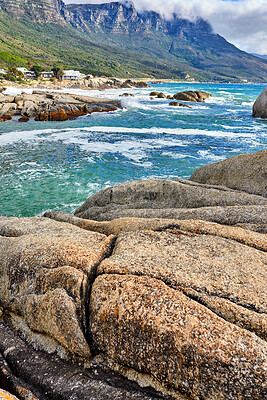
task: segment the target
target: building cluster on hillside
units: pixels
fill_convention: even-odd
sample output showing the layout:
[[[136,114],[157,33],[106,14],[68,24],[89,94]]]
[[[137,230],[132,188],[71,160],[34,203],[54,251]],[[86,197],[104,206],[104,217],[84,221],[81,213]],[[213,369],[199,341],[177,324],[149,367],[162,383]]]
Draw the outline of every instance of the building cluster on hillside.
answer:
[[[62,75],[62,79],[65,80],[69,80],[76,81],[80,79],[85,79],[86,75],[76,70],[64,70]],[[37,78],[37,76],[35,72],[27,69],[28,68],[16,68],[19,72],[23,73],[25,79],[33,79]],[[40,73],[40,77],[44,79],[49,79],[54,77],[55,76],[53,72],[51,71],[43,71]],[[4,70],[5,69],[0,69],[0,74],[4,75],[8,75],[8,71]]]

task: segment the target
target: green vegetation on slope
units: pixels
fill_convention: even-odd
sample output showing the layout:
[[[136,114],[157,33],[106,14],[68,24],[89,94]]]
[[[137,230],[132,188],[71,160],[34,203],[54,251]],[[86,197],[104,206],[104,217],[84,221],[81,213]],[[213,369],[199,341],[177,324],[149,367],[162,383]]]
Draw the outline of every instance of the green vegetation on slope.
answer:
[[[87,74],[114,76],[126,78],[135,77],[142,77],[170,78],[183,79],[188,73],[193,78],[202,81],[212,80],[227,81],[240,81],[240,79],[249,79],[260,82],[267,81],[267,65],[264,73],[264,64],[254,57],[241,52],[234,47],[231,54],[231,45],[218,36],[218,40],[215,44],[208,36],[196,35],[192,45],[192,38],[184,36],[171,36],[162,32],[152,30],[142,32],[138,31],[127,34],[123,33],[85,33],[73,27],[67,23],[41,23],[33,22],[28,14],[20,19],[15,21],[7,12],[0,10],[0,67],[5,68],[11,65],[18,67],[25,67],[29,61],[35,64],[39,64],[45,69],[51,70],[52,66],[56,64],[62,69],[75,68]]]

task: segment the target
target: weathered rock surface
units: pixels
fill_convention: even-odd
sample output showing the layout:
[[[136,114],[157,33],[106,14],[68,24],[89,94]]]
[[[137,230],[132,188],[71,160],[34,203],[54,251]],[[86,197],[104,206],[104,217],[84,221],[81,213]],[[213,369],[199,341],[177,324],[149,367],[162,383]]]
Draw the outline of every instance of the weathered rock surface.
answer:
[[[86,294],[90,287],[90,281],[93,279],[96,267],[103,258],[109,254],[113,238],[97,233],[89,232],[68,224],[64,224],[44,218],[8,219],[0,217],[0,252],[1,264],[0,287],[0,303],[3,308],[16,315],[22,317],[31,331],[45,334],[70,352],[82,357],[90,357],[90,350],[85,338],[87,330],[85,308]]]
[[[246,208],[249,206],[262,206],[262,211],[266,214],[267,201],[265,197],[253,195],[223,187],[204,185],[181,179],[171,180],[161,180],[151,179],[149,180],[128,182],[117,186],[111,187],[91,196],[84,204],[75,211],[75,215],[81,218],[93,219],[101,221],[125,217],[167,218],[180,219],[190,219],[194,218],[203,219],[201,218],[219,222],[221,213],[226,220],[231,219],[232,208],[235,215],[233,218],[240,223],[261,223],[261,217],[252,207]],[[242,209],[245,208],[245,214],[257,215],[255,219],[247,219],[242,217]]]
[[[266,286],[267,242],[265,235],[242,229],[201,221],[154,220],[130,218],[107,222],[89,221],[64,213],[48,213],[49,218],[0,218],[0,308],[0,350],[13,378],[13,372],[22,381],[2,388],[17,396],[17,392],[10,389],[18,386],[32,392],[37,398],[86,399],[148,399],[161,398],[155,391],[144,392],[110,371],[105,364],[143,384],[157,388],[161,392],[178,399],[264,399],[264,369],[266,342],[266,299],[264,290]],[[76,364],[62,363],[54,353],[68,360],[73,356]],[[82,371],[76,361],[87,360],[89,367]],[[113,233],[117,236],[115,248]]]
[[[237,156],[218,162],[200,167],[197,171],[194,172],[190,179],[192,181],[205,184],[216,185],[223,185],[233,189],[241,190],[245,192],[262,196],[267,197],[267,150],[263,150],[256,153]]]
[[[258,97],[255,102],[253,106],[253,117],[263,118],[267,118],[267,88],[265,88]]]
[[[265,356],[265,342],[255,335],[226,322],[202,305],[190,299],[179,290],[172,289],[159,280],[146,277],[111,275],[105,275],[97,278],[93,286],[90,306],[91,310],[90,318],[92,331],[98,347],[116,361],[140,371],[144,371],[159,379],[177,390],[181,390],[189,395],[193,399],[250,399],[261,399],[264,395],[264,380],[266,376],[264,372]]]
[[[38,121],[63,121],[76,118],[83,115],[90,114],[94,112],[110,112],[122,107],[120,102],[116,100],[91,98],[86,96],[76,96],[76,95],[39,91],[41,90],[36,90],[31,94],[24,93],[15,97],[2,94],[0,96],[0,120],[4,120],[3,116],[7,114],[11,116],[16,115],[20,115],[23,117],[34,118]]]
[[[168,229],[176,229],[196,233],[215,235],[235,240],[261,250],[267,251],[267,237],[252,231],[238,227],[233,227],[211,223],[201,220],[182,220],[158,218],[122,218],[109,221],[99,221],[83,219],[68,213],[48,211],[44,215],[45,217],[72,224],[86,230],[99,232],[108,235],[119,235],[120,233],[140,231],[141,230],[153,230],[160,231]]]
[[[11,400],[19,400],[18,398],[5,391],[1,389],[0,390],[0,399]]]
[[[201,91],[183,91],[185,92],[180,92],[174,95],[173,96],[174,99],[178,100],[194,102],[204,102],[207,98],[211,97],[211,94]]]

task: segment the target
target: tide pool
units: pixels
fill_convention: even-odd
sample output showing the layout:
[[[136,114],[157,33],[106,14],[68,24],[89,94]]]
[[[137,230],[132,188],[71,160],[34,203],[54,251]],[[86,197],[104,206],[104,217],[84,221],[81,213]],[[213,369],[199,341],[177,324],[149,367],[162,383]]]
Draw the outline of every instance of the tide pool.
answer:
[[[68,92],[87,94],[91,96],[122,99],[124,109],[105,114],[98,113],[83,117],[75,121],[57,122],[37,122],[33,121],[23,124],[13,121],[0,123],[0,215],[11,216],[30,216],[39,215],[49,209],[72,212],[92,194],[109,186],[127,181],[152,178],[189,178],[193,171],[202,165],[222,160],[235,155],[255,152],[267,148],[267,120],[252,119],[252,106],[257,97],[266,85],[200,84],[170,84],[154,85],[145,89],[108,90],[104,92],[73,90]],[[204,103],[190,103],[192,109],[180,107],[170,107],[168,99],[157,99],[151,100],[149,94],[153,90],[161,91],[167,94],[173,94],[183,90],[202,90],[211,93],[212,97]],[[118,97],[126,91],[132,93],[135,97]]]

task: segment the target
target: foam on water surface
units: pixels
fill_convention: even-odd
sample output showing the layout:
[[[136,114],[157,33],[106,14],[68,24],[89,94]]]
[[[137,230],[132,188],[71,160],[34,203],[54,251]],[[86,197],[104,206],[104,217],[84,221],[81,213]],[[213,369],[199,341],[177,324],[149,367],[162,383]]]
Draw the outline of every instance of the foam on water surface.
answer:
[[[0,124],[0,182],[1,186],[0,215],[27,216],[42,214],[45,210],[52,209],[72,212],[90,195],[108,186],[137,179],[156,178],[188,178],[199,166],[224,159],[238,154],[258,151],[267,147],[267,121],[252,118],[251,113],[252,104],[265,86],[249,85],[234,85],[190,84],[189,89],[187,84],[162,84],[143,89],[126,89],[103,91],[85,91],[74,89],[63,91],[95,97],[105,97],[121,99],[124,109],[111,113],[96,113],[73,121],[59,122],[39,122],[31,121],[26,124],[21,124],[15,121]],[[204,103],[189,103],[192,109],[169,106],[169,99],[150,99],[149,93],[153,90],[161,91],[167,94],[173,94],[183,90],[204,90],[214,95]],[[120,97],[125,91],[133,93],[135,97]],[[15,90],[8,89],[9,93],[16,94]]]

